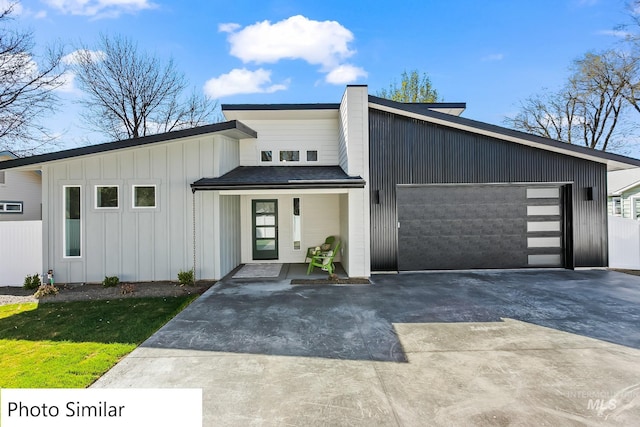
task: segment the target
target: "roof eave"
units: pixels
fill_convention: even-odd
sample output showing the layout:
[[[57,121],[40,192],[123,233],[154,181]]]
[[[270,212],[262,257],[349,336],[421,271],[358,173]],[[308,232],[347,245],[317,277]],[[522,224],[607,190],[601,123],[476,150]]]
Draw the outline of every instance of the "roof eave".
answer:
[[[0,170],[13,169],[17,168],[26,169],[31,169],[40,168],[45,163],[92,155],[95,154],[134,148],[160,142],[167,142],[182,138],[186,138],[213,133],[217,133],[229,136],[236,139],[253,138],[257,138],[257,132],[238,120],[232,120],[230,121],[186,129],[136,138],[105,143],[76,148],[50,153],[9,160],[0,163]]]

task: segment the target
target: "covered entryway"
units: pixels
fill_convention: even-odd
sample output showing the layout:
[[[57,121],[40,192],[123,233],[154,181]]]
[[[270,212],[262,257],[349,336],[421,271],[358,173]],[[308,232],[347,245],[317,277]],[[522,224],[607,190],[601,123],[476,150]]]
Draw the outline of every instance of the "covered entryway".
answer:
[[[565,267],[565,241],[564,232],[567,227],[563,206],[563,186],[559,184],[440,184],[436,185],[397,185],[398,240],[398,269],[402,271],[452,269],[543,267]]]

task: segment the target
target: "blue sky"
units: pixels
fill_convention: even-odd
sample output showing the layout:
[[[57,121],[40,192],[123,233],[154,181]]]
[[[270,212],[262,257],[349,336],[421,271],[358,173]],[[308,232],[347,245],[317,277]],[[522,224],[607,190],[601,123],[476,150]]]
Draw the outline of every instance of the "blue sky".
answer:
[[[172,57],[194,87],[223,103],[292,103],[339,102],[346,84],[367,84],[372,94],[399,77],[403,70],[417,70],[427,73],[445,102],[467,102],[464,117],[500,125],[504,117],[517,111],[519,101],[545,88],[555,89],[566,79],[571,61],[585,52],[612,47],[618,38],[612,31],[617,25],[630,21],[625,0],[551,0],[365,1],[236,0],[228,1],[117,0],[21,0],[16,10],[16,25],[33,31],[37,46],[42,47],[53,42],[65,43],[69,52],[80,43],[92,46],[101,34],[124,35],[138,42],[140,48],[166,58]],[[84,130],[75,101],[81,96],[70,80],[65,92],[61,92],[61,112],[46,121],[66,147],[106,141],[102,136]]]

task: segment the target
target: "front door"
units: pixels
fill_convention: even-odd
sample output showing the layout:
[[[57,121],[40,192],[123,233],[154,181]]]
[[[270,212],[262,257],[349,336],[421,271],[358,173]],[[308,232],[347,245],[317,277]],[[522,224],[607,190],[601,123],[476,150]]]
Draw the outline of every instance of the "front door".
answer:
[[[278,229],[277,206],[277,200],[252,200],[252,218],[253,260],[265,260],[278,259]]]

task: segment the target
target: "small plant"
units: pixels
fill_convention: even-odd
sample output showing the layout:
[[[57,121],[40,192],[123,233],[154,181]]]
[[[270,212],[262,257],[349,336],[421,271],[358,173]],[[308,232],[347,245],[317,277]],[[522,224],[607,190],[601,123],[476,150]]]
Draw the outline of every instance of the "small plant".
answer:
[[[195,283],[194,276],[194,272],[193,270],[189,270],[185,271],[180,270],[178,273],[178,280],[180,284],[180,285],[193,286]]]
[[[133,294],[135,291],[135,286],[132,284],[122,284],[121,287],[121,294],[125,295],[129,294]]]
[[[113,287],[117,286],[120,282],[118,276],[105,276],[105,278],[102,283],[104,288],[105,287]]]
[[[59,291],[57,287],[53,285],[49,284],[44,284],[39,286],[37,291],[34,293],[34,297],[39,299],[45,296],[52,295],[57,295]]]
[[[32,276],[28,275],[25,278],[24,282],[23,287],[28,290],[31,290],[39,288],[41,284],[41,280],[39,274],[37,273]]]

